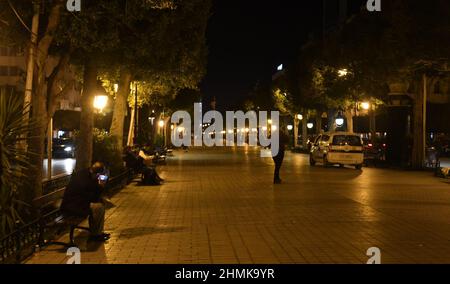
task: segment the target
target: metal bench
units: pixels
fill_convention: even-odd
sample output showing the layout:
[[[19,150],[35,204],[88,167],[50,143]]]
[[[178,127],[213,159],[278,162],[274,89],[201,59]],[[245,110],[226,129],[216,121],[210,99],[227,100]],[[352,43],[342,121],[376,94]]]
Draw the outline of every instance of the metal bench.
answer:
[[[74,233],[76,229],[79,229],[89,231],[89,228],[78,226],[87,218],[83,218],[71,216],[65,216],[59,209],[65,189],[64,187],[51,193],[35,199],[33,203],[34,208],[38,210],[40,227],[39,234],[39,246],[44,247],[50,245],[61,245],[65,247],[75,247],[77,246],[74,240]],[[69,230],[69,242],[65,243],[65,242],[50,241],[46,240],[45,235],[47,231],[53,229],[57,229],[56,234],[59,235],[68,228]]]

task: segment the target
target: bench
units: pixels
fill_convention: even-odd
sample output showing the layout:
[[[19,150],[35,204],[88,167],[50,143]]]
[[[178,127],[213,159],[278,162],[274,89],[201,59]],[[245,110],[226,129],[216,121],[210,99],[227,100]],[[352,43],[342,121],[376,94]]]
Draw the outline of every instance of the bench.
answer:
[[[67,216],[63,215],[59,208],[64,194],[65,188],[62,188],[33,200],[33,207],[37,210],[40,224],[39,228],[39,247],[44,247],[50,245],[61,245],[65,247],[75,247],[77,246],[74,240],[74,233],[76,229],[79,229],[89,231],[89,228],[79,226],[86,218]],[[67,243],[46,240],[45,236],[46,230],[57,228],[57,235],[61,234],[62,231],[69,229],[69,242]]]

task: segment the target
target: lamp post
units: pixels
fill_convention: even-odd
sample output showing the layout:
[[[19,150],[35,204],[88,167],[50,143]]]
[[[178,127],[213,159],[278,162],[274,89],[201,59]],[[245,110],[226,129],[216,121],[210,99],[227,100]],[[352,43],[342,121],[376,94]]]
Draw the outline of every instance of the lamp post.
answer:
[[[104,108],[105,108],[108,102],[108,96],[106,95],[98,95],[94,97],[94,105],[93,105],[96,110],[100,113],[102,113]]]
[[[163,119],[162,118],[159,122],[159,127],[162,128],[163,142],[163,147],[165,147],[165,127],[164,129],[165,123]]]
[[[348,70],[344,68],[345,69],[342,69],[338,70],[338,75],[339,77],[343,77],[347,76],[349,72],[348,71]]]
[[[335,120],[336,127],[339,128],[343,127],[344,123],[344,117],[343,117],[341,112],[339,112],[338,115]]]
[[[303,119],[303,115],[301,114],[297,114],[294,118],[294,147],[297,147],[298,144],[299,128],[300,123]]]

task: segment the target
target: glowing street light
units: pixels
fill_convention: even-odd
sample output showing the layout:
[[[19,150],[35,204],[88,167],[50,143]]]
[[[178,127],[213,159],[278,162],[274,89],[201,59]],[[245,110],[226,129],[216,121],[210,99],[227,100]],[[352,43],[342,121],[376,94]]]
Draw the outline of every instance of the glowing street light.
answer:
[[[293,125],[287,125],[287,129],[290,131],[294,130],[293,129]]]
[[[312,129],[314,126],[314,124],[310,122],[311,123],[307,123],[307,127],[308,129]]]
[[[344,119],[339,117],[335,120],[337,126],[340,127],[342,127],[344,124]]]
[[[338,70],[338,76],[340,77],[344,77],[348,75],[348,70],[346,69],[342,69]]]
[[[164,127],[165,123],[164,120],[160,120],[159,123],[159,125],[160,127]]]
[[[299,120],[303,120],[303,115],[301,114],[297,114],[297,119]]]
[[[106,106],[108,101],[108,96],[104,95],[99,95],[94,97],[94,105],[93,105],[95,109],[97,109],[101,113]]]
[[[362,102],[361,104],[361,108],[364,110],[369,110],[370,108],[370,103],[368,102]]]

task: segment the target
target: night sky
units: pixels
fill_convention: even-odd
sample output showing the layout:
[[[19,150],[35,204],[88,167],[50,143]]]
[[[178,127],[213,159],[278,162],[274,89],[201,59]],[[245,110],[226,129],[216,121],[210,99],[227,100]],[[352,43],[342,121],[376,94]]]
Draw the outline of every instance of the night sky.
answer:
[[[208,27],[207,34],[209,53],[207,74],[201,85],[205,104],[208,105],[212,97],[216,97],[218,110],[231,110],[237,102],[250,92],[257,81],[270,83],[271,77],[276,71],[276,67],[280,64],[294,61],[302,44],[306,42],[311,33],[320,35],[322,28],[322,0],[304,0],[300,1],[286,0],[214,0],[212,14]],[[326,0],[330,7],[334,4],[336,8],[330,8],[336,11],[338,0]]]

